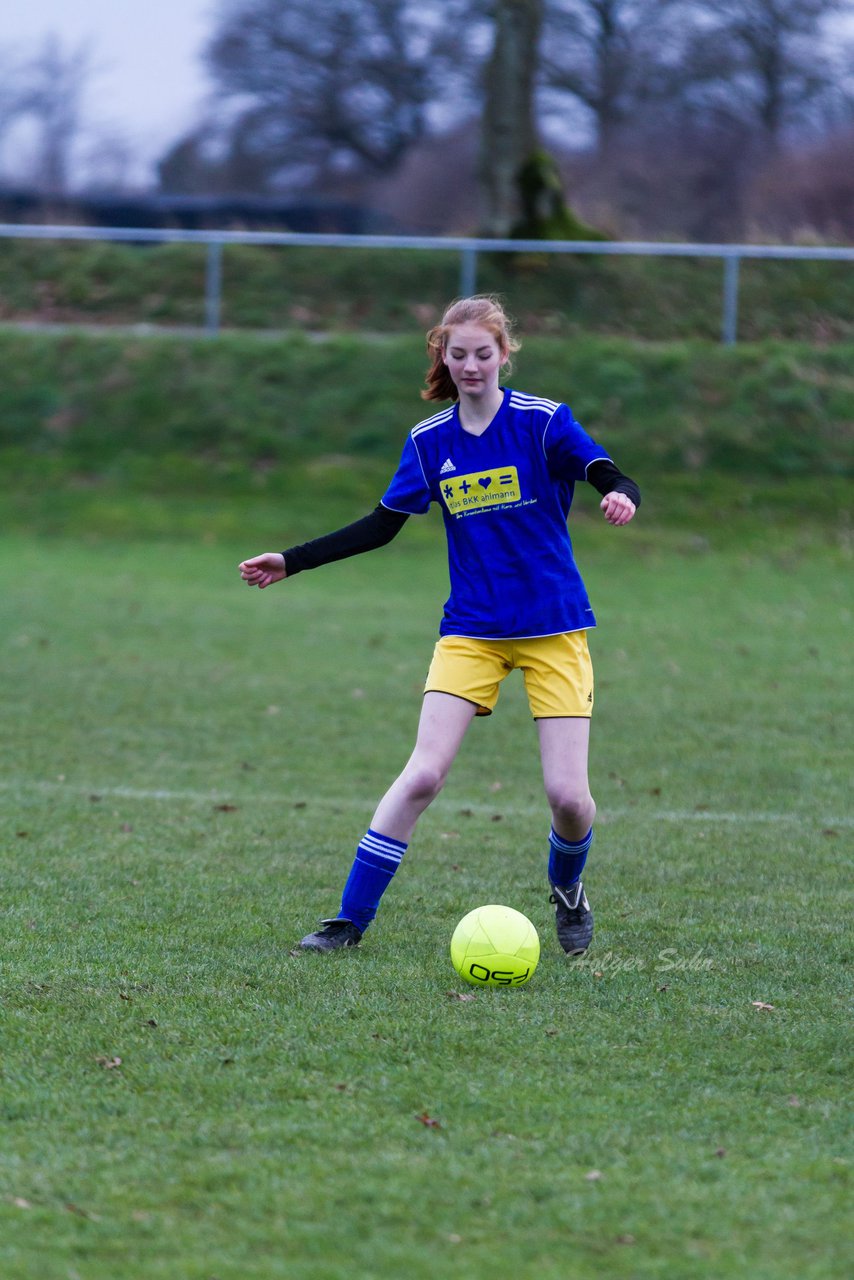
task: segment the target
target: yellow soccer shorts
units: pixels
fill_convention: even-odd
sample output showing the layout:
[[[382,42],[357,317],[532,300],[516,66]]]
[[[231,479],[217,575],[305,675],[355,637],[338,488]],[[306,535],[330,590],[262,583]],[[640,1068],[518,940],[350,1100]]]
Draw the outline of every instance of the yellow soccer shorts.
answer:
[[[497,702],[501,683],[510,672],[517,668],[522,671],[531,713],[534,718],[581,717],[590,718],[593,706],[593,670],[588,648],[586,630],[541,637],[500,640],[490,640],[457,636],[443,636],[436,645],[424,692],[438,691],[452,694],[475,704],[479,715],[490,715]]]

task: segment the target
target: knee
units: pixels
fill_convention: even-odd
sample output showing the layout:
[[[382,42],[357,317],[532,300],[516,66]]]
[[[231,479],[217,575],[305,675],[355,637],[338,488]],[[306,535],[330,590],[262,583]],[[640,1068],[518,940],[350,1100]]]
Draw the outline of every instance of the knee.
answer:
[[[563,832],[577,829],[582,826],[587,830],[593,823],[596,812],[596,806],[590,791],[585,789],[581,791],[561,790],[550,793],[548,797],[553,817],[555,827]]]
[[[410,800],[426,807],[439,794],[446,780],[447,772],[432,764],[422,762],[415,764],[411,764],[404,773],[404,783],[407,795]]]

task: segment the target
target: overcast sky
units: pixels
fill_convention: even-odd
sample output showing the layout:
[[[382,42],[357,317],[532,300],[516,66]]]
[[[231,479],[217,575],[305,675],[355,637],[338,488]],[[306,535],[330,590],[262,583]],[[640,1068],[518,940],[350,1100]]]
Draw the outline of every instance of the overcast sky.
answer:
[[[150,179],[152,162],[192,123],[206,88],[198,54],[214,27],[215,0],[4,0],[0,22],[0,45],[7,54],[27,56],[35,52],[51,33],[60,37],[66,53],[84,46],[91,49],[94,68],[85,102],[85,124],[95,131],[124,138],[139,161],[131,173],[138,182]]]

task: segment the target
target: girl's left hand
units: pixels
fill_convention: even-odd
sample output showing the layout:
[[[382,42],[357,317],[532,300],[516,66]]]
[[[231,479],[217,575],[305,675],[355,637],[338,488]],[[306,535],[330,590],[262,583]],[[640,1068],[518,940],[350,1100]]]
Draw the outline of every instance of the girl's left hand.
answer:
[[[603,512],[607,521],[614,526],[621,526],[626,524],[634,517],[636,510],[635,504],[623,493],[614,491],[606,495],[600,503],[600,508]]]

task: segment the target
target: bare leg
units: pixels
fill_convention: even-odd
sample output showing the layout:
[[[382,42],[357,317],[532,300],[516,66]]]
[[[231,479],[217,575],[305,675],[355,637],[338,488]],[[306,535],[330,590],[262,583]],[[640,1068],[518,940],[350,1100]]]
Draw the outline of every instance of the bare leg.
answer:
[[[453,695],[432,691],[424,696],[415,748],[403,771],[381,800],[371,821],[372,830],[405,843],[409,842],[418,819],[442,788],[476,710],[475,705]]]
[[[584,839],[592,824],[597,810],[589,789],[587,772],[590,722],[587,718],[560,717],[537,720],[545,790],[552,814],[554,829],[564,840],[575,842]]]

